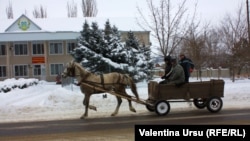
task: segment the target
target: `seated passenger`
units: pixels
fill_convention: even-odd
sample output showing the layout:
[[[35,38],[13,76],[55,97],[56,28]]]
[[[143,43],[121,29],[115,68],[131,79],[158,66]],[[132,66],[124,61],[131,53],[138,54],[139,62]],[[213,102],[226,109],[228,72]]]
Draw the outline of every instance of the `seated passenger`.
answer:
[[[172,68],[172,72],[169,77],[169,78],[165,80],[164,84],[174,84],[178,86],[185,83],[185,76],[184,71],[181,65],[177,63],[177,60],[175,59],[171,59]]]
[[[160,84],[164,84],[165,82],[165,80],[169,78],[170,75],[172,71],[171,56],[167,56],[164,58],[165,64],[165,72],[163,76],[162,75],[161,79],[166,79],[160,82]]]

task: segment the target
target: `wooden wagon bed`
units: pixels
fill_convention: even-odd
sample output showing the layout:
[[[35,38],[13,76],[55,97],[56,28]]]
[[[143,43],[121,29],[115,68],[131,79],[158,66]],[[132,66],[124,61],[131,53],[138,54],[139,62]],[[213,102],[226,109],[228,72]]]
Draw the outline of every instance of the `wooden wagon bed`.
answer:
[[[159,84],[158,82],[154,81],[150,81],[148,84],[148,96],[150,100],[157,100],[162,99],[166,100],[175,99],[184,99],[186,100],[192,98],[190,99],[201,98],[207,98],[215,96],[220,97],[224,97],[224,81],[222,80],[213,80],[213,79],[209,81],[197,82],[192,82],[184,84],[180,86],[177,86],[173,84],[169,85],[170,84]]]
[[[159,84],[158,82],[154,81],[150,81],[148,84],[148,96],[147,103],[151,103],[151,105],[146,105],[146,108],[150,111],[154,111],[159,115],[167,115],[170,110],[170,106],[169,102],[193,102],[193,103],[198,109],[202,109],[206,107],[207,107],[208,111],[213,112],[211,113],[219,112],[223,106],[223,102],[221,98],[224,97],[224,84],[225,84],[224,80],[218,80],[212,79],[209,81],[197,82],[193,82],[182,84],[184,85],[177,86],[173,84]]]

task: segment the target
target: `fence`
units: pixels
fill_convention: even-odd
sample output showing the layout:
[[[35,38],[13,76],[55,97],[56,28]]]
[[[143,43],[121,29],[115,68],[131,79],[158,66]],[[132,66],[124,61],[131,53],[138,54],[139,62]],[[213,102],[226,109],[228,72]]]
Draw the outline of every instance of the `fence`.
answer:
[[[201,72],[201,77],[216,78],[229,78],[233,75],[230,74],[230,69],[228,68],[220,68],[216,69],[210,68],[206,68],[208,69],[202,69]],[[160,67],[156,68],[155,67],[153,71],[152,71],[154,76],[157,77],[162,76],[164,73],[164,69],[163,69]],[[250,72],[247,70],[243,69],[241,72],[241,74],[236,76],[237,77],[239,77],[250,78]],[[199,70],[195,70],[191,73],[191,77],[197,77],[199,76],[198,71]]]
[[[199,72],[201,72],[201,77],[206,77],[217,78],[215,77],[222,78],[229,78],[230,76],[230,70],[227,68],[218,68],[220,69],[206,68],[208,69],[203,69]],[[198,70],[194,70],[191,74],[191,77],[197,77],[198,75]]]
[[[232,73],[230,73],[230,69],[226,68],[222,68],[216,69],[209,68],[207,69],[202,69],[201,72],[201,77],[206,77],[217,78],[215,77],[220,78],[228,78],[232,77]],[[250,78],[250,74],[248,70],[247,69],[243,69],[241,72],[241,74],[237,75],[239,74],[235,74],[235,77],[238,78]],[[192,74],[191,72],[191,77],[196,77],[198,76],[198,72],[196,69]]]

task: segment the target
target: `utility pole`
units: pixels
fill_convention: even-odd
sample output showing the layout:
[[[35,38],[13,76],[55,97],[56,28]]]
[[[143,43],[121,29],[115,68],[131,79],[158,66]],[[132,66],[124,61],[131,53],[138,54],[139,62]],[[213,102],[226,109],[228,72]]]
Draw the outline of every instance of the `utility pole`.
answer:
[[[247,14],[247,20],[248,34],[248,43],[247,54],[249,54],[250,52],[250,27],[249,14],[249,5],[248,0],[246,0],[246,4]],[[249,61],[248,63],[249,59],[247,55],[247,65],[249,68]]]
[[[246,4],[247,14],[247,20],[248,34],[248,46],[250,49],[250,27],[249,14],[249,5],[248,0],[246,0]]]

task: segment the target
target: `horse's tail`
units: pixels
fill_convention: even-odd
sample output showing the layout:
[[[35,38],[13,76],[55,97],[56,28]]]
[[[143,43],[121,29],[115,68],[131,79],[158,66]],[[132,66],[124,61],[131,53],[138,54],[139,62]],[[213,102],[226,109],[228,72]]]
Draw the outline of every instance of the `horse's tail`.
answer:
[[[126,79],[127,78],[129,85],[131,89],[131,90],[137,99],[139,99],[139,95],[138,94],[136,85],[132,78],[127,74],[125,74]]]

